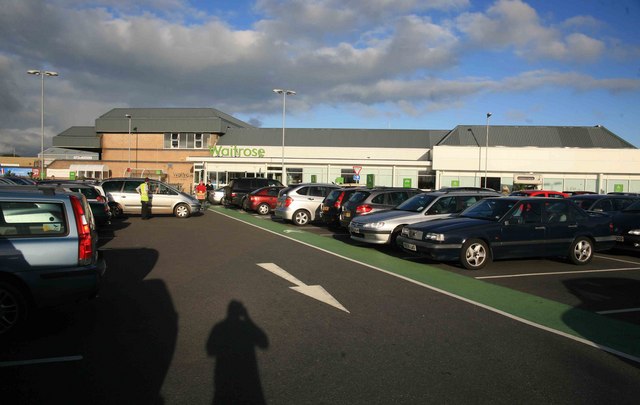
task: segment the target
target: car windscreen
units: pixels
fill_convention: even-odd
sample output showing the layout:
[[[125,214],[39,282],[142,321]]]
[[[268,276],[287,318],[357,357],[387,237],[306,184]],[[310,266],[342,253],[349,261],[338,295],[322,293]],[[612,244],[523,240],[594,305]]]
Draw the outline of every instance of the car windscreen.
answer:
[[[427,194],[419,194],[408,199],[392,209],[410,212],[420,212],[424,210],[431,205],[433,201],[439,197],[433,195]]]
[[[586,210],[590,208],[593,204],[595,200],[590,198],[571,198],[571,201],[579,207]]]
[[[365,200],[371,193],[368,191],[358,191],[354,193],[353,193],[349,199],[347,203],[348,204],[357,204]]]
[[[626,212],[636,212],[640,211],[640,201],[637,201],[627,207],[622,211]]]
[[[491,198],[487,199],[484,199],[462,212],[459,216],[463,217],[489,220],[494,221],[498,221],[506,215],[519,201],[515,199],[499,198]]]

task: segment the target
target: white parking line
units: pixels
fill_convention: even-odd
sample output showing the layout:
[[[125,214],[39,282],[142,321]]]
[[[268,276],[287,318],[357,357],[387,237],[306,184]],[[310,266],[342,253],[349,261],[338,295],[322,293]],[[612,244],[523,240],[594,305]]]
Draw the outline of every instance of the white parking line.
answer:
[[[8,367],[19,366],[40,364],[49,363],[65,362],[74,361],[78,361],[83,359],[83,357],[79,355],[74,356],[58,357],[38,359],[16,361],[0,362],[0,368],[4,367]]]
[[[602,311],[598,311],[595,313],[602,314],[612,314],[623,313],[636,312],[640,312],[640,308],[628,308],[626,309],[610,310]]]
[[[543,276],[550,275],[573,274],[589,273],[610,272],[629,271],[640,270],[640,267],[632,267],[628,268],[601,269],[591,270],[566,271],[558,272],[548,272],[536,273],[514,274],[505,275],[487,276],[483,276],[475,277],[475,279],[488,279],[509,278],[524,277]]]
[[[605,256],[595,255],[594,257],[616,261],[620,262],[633,264],[638,265],[640,265],[640,262],[636,261],[634,261],[619,259],[607,256]]]

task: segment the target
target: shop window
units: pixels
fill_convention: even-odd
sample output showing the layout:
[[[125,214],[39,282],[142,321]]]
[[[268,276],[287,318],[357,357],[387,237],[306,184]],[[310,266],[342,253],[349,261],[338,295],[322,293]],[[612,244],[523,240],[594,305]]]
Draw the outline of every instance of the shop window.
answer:
[[[341,176],[344,180],[344,183],[359,183],[353,179],[355,174],[352,168],[348,169],[341,169]]]
[[[302,183],[303,175],[303,169],[301,168],[288,168],[286,169],[287,175],[287,180],[286,184],[298,184]]]
[[[435,187],[435,176],[433,172],[425,171],[419,171],[418,174],[418,188],[428,190],[434,189]]]

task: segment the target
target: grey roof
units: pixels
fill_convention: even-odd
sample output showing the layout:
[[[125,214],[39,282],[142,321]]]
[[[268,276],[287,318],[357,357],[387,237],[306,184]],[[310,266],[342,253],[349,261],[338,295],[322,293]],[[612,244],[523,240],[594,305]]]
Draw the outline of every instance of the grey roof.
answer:
[[[450,131],[446,130],[399,130],[377,129],[319,129],[297,128],[285,128],[285,145],[303,147],[368,147],[391,148],[430,148],[441,140]],[[218,145],[251,145],[274,146],[282,145],[282,128],[230,128],[218,141]]]
[[[131,115],[131,122],[132,132],[191,132],[214,133],[224,133],[228,128],[241,127],[252,127],[251,125],[213,108],[115,108],[96,119],[95,124],[96,132],[101,133],[118,132],[116,133],[128,132],[129,123],[126,114]]]
[[[490,146],[523,147],[529,146],[545,148],[571,147],[580,148],[636,149],[634,146],[601,126],[583,127],[536,126],[489,126],[488,142]],[[438,145],[455,146],[485,146],[487,139],[487,126],[481,125],[459,125],[450,132]]]
[[[100,138],[96,132],[94,127],[84,126],[74,126],[76,127],[71,127],[52,138],[52,146],[56,147],[71,148],[85,148],[100,149],[101,145]]]

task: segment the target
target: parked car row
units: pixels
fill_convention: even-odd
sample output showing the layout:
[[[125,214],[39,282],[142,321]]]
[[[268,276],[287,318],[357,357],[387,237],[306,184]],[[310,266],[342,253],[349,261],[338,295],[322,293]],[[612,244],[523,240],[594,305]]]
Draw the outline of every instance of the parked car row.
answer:
[[[265,215],[271,210],[276,218],[301,226],[320,220],[329,227],[343,227],[348,229],[351,239],[360,243],[394,246],[411,254],[441,261],[458,261],[465,269],[476,270],[483,268],[493,260],[526,257],[565,257],[575,264],[588,264],[596,251],[611,249],[616,243],[638,249],[640,245],[640,196],[624,195],[579,193],[573,196],[564,193],[541,190],[519,191],[506,196],[487,188],[456,187],[430,192],[407,188],[379,187],[343,187],[333,184],[306,183],[285,187],[264,187],[246,195],[262,194],[260,214]],[[256,210],[256,204],[248,197],[243,207],[248,211]],[[280,190],[276,201],[275,190]]]

